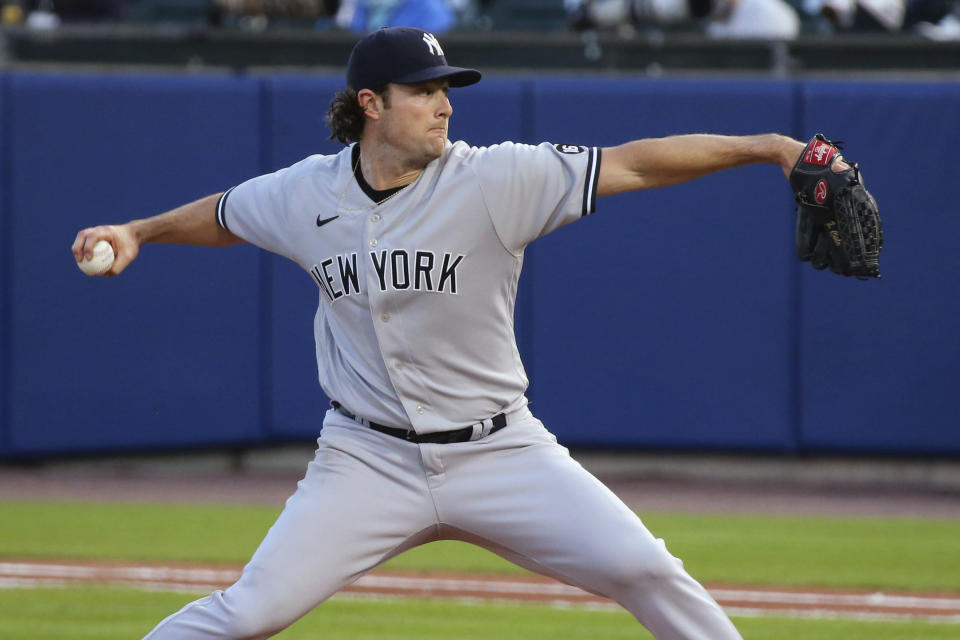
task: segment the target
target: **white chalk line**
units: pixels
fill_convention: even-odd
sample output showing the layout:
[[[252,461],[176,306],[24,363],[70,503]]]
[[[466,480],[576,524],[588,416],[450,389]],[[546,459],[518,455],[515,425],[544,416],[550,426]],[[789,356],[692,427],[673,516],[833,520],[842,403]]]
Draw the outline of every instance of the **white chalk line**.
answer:
[[[709,591],[730,615],[740,617],[777,617],[836,618],[877,621],[921,621],[960,624],[960,597],[932,596],[876,593],[830,593],[740,588],[714,588]],[[338,598],[358,600],[395,600],[409,598],[442,597],[466,603],[524,603],[545,605],[554,607],[599,610],[622,610],[618,605],[574,587],[560,583],[502,579],[491,580],[428,576],[375,575],[365,576],[339,594]],[[207,568],[15,562],[0,562],[0,589],[27,588],[58,588],[93,582],[115,587],[149,590],[199,593],[213,591],[233,583],[239,576],[239,570]]]

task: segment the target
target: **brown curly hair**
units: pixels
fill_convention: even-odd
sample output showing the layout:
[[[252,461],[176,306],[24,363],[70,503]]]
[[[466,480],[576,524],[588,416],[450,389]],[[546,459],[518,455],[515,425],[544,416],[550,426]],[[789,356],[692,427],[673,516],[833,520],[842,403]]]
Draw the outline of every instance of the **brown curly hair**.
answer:
[[[338,140],[344,144],[361,141],[365,122],[364,110],[359,106],[357,92],[349,87],[336,93],[332,101],[325,117],[326,122],[331,131],[330,140]],[[375,93],[383,97],[385,107],[389,108],[389,94],[386,86],[370,89]]]

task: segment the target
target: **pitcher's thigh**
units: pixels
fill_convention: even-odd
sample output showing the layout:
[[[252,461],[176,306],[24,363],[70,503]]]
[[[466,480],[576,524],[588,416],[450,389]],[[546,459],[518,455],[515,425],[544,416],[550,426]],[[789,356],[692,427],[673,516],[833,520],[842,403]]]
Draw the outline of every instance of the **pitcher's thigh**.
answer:
[[[486,546],[525,567],[613,599],[630,611],[660,640],[734,640],[740,637],[726,615],[701,585],[688,575],[680,561],[669,553],[663,541],[654,537],[640,519],[610,490],[575,461],[548,436],[529,429],[526,436],[517,429],[514,446],[504,438],[502,450],[489,452],[488,458],[464,459],[449,468],[441,502],[444,521],[466,533],[467,538]]]
[[[246,590],[271,603],[267,606],[289,613],[304,613],[374,567],[416,535],[435,524],[433,503],[425,489],[419,459],[413,452],[382,451],[394,444],[371,430],[331,429],[325,431],[315,459],[310,464],[304,478],[246,567],[240,582],[255,586]]]
[[[350,433],[344,430],[321,437],[320,446],[303,479],[234,585],[199,601],[164,621],[149,638],[158,640],[168,638],[186,639],[267,637],[284,628],[378,564],[419,533],[435,524],[432,502],[423,487],[422,472],[415,456],[386,455],[382,465],[374,466],[367,463],[379,445],[373,432]]]
[[[557,577],[605,594],[621,585],[635,583],[640,576],[672,571],[678,563],[652,535],[637,516],[619,498],[568,455],[565,449],[547,441],[512,451],[490,451],[486,459],[472,462],[448,473],[443,487],[439,490],[442,519],[453,526],[507,548],[532,562],[549,568]]]

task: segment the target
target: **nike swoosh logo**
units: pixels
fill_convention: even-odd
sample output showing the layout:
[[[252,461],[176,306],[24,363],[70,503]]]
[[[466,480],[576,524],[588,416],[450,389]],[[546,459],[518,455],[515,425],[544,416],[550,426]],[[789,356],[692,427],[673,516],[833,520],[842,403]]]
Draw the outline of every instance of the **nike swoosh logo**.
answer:
[[[316,221],[317,226],[320,227],[338,218],[338,215],[325,219],[321,219],[319,214]]]

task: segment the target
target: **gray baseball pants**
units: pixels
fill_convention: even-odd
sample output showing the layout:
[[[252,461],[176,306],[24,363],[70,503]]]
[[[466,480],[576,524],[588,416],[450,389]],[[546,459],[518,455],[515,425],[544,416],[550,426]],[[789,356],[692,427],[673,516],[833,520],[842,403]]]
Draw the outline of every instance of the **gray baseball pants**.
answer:
[[[741,636],[720,607],[619,498],[578,464],[526,408],[509,416],[508,427],[480,440],[454,444],[415,444],[371,430],[332,410],[327,414],[318,449],[298,487],[235,584],[196,601],[162,621],[144,640],[259,639],[278,633],[325,600],[393,556],[418,545],[440,539],[456,539],[478,544],[528,569],[614,600],[633,614],[658,640],[740,640]]]

